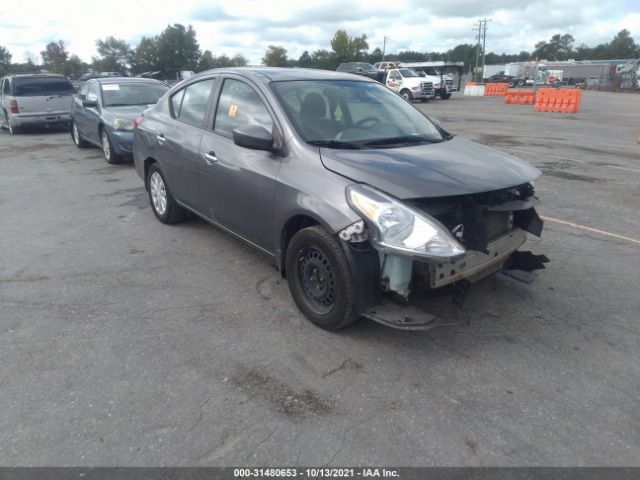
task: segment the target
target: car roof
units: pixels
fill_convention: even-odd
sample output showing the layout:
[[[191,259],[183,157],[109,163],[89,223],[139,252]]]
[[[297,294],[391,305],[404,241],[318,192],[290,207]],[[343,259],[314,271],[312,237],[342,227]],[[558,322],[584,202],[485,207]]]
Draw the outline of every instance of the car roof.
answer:
[[[19,73],[21,74],[16,74],[6,75],[9,76],[18,78],[33,77],[47,77],[64,78],[68,78],[65,76],[60,74],[48,73]]]
[[[102,77],[98,78],[90,79],[91,81],[95,81],[101,84],[126,83],[143,83],[158,84],[165,85],[164,82],[155,79],[136,77]]]
[[[355,75],[347,73],[316,69],[296,68],[264,67],[238,67],[234,68],[222,68],[204,71],[192,76],[187,80],[191,83],[193,79],[199,78],[212,73],[231,73],[241,75],[257,82],[268,83],[280,81],[321,80],[352,80],[368,82],[375,82],[375,81],[362,76]]]

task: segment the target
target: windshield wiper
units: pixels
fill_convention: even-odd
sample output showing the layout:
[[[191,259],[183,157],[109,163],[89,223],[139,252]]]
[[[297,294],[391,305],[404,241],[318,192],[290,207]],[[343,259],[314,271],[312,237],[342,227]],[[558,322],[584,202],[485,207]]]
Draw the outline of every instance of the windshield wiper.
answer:
[[[364,146],[377,146],[397,144],[424,143],[438,143],[444,141],[441,139],[431,139],[423,136],[411,135],[401,136],[391,137],[374,140],[364,143]]]
[[[313,140],[306,142],[312,145],[321,147],[341,149],[359,149],[362,148],[358,145],[353,143],[340,141],[336,140]]]
[[[132,104],[126,103],[115,103],[111,104],[105,105],[105,107],[116,107],[129,106],[133,106]]]

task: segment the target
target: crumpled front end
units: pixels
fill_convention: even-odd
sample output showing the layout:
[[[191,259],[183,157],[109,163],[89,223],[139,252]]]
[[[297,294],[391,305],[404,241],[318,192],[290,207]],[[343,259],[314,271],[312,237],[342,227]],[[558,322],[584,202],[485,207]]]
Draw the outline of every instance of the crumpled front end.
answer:
[[[527,234],[541,236],[543,224],[534,207],[539,203],[531,182],[511,188],[485,193],[440,198],[418,199],[404,201],[409,205],[441,223],[465,249],[464,254],[450,259],[429,259],[378,250],[379,267],[378,288],[382,294],[382,302],[364,312],[364,316],[394,327],[412,329],[426,329],[438,326],[439,322],[435,317],[410,306],[410,295],[447,287],[452,288],[454,301],[461,307],[467,290],[472,283],[502,271],[519,280],[530,282],[534,277],[534,270],[543,269],[548,259],[543,255],[536,255],[518,249],[525,243]],[[356,224],[341,232],[341,238],[356,244],[366,239],[367,231],[361,225]]]

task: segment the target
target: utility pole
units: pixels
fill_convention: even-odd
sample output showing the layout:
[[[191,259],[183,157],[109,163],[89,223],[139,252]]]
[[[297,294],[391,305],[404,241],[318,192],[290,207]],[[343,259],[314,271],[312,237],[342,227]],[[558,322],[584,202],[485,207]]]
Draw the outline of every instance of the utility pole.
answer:
[[[384,36],[383,39],[383,44],[382,57],[382,61],[384,61],[386,48],[386,36]]]
[[[476,29],[474,26],[473,30],[478,32],[477,38],[476,55],[474,72],[474,76],[473,77],[476,82],[478,82],[482,80],[481,76],[479,80],[478,76],[479,56],[480,48],[481,30],[481,25],[480,21],[474,25],[478,27]]]
[[[485,61],[485,49],[486,41],[487,23],[493,21],[490,19],[487,20],[486,18],[482,21],[483,23],[483,36],[482,57],[482,71],[484,75]]]
[[[486,39],[487,23],[493,20],[484,18],[476,23],[474,25],[473,31],[478,31],[477,40],[476,52],[475,73],[475,77],[476,81],[481,82],[483,79],[485,63],[485,51]],[[482,59],[480,65],[480,51],[482,48]],[[482,40],[482,47],[481,44],[481,38]]]

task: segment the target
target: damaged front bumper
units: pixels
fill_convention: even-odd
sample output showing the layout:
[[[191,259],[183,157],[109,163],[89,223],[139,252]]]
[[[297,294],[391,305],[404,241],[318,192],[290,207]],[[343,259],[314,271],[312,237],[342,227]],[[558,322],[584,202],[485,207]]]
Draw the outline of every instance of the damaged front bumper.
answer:
[[[394,255],[385,255],[381,262],[381,286],[391,297],[386,296],[381,298],[378,304],[361,313],[362,316],[390,327],[408,330],[425,330],[454,324],[413,305],[409,304],[409,295],[416,283],[422,282],[422,286],[433,290],[454,285],[453,302],[461,306],[469,286],[482,279],[502,271],[521,273],[510,276],[520,281],[532,270],[543,268],[548,259],[543,255],[533,255],[529,252],[519,252],[518,248],[526,242],[526,232],[516,227],[511,231],[495,239],[488,244],[486,253],[475,251],[468,251],[464,257],[450,263],[422,263],[411,258]],[[522,267],[530,270],[520,270]]]
[[[464,255],[447,260],[439,260],[401,254],[380,249],[370,251],[376,265],[374,278],[368,277],[364,284],[375,284],[376,300],[359,309],[362,316],[392,327],[415,330],[425,330],[451,324],[413,305],[421,292],[452,291],[454,304],[461,306],[470,285],[486,277],[502,272],[518,280],[529,283],[535,278],[535,270],[545,268],[545,263],[549,261],[545,256],[519,251],[529,233],[537,236],[541,235],[543,224],[534,207],[539,203],[532,190],[526,189],[524,194],[505,192],[490,193],[478,198],[466,198],[425,203],[416,202],[428,214],[442,222],[466,247]],[[367,233],[359,223],[344,230],[342,239],[357,243],[367,239]]]

